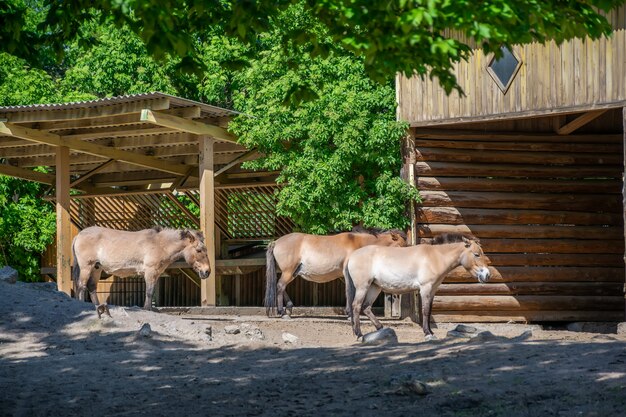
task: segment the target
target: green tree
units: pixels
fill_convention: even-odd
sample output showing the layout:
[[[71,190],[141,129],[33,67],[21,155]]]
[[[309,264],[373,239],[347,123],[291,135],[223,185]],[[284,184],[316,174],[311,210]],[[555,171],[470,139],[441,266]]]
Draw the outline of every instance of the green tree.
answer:
[[[10,265],[17,269],[22,280],[36,281],[40,279],[40,267],[38,254],[42,253],[48,245],[53,242],[55,233],[55,213],[52,205],[40,199],[42,188],[40,184],[16,179],[0,175],[0,263]]]
[[[309,12],[298,6],[288,10],[276,20],[276,29],[263,37],[248,68],[235,74],[234,81],[236,86],[235,107],[247,115],[239,117],[230,125],[245,146],[258,148],[265,156],[246,165],[253,168],[281,171],[277,182],[284,184],[279,193],[278,214],[289,216],[304,230],[320,234],[335,229],[346,229],[357,223],[381,227],[406,227],[405,204],[406,198],[417,198],[417,192],[406,185],[398,176],[401,164],[400,144],[407,127],[395,121],[395,92],[391,82],[381,85],[366,77],[363,59],[348,53],[333,52],[327,57],[310,58],[307,49],[310,45],[291,44],[286,49],[281,41],[284,34],[302,29],[315,31],[320,40],[326,28],[317,24]],[[288,93],[304,86],[318,98],[296,106],[284,106],[284,100]],[[333,43],[332,39],[326,36],[325,43]]]
[[[326,29],[322,35],[302,27],[283,33],[281,43],[307,45],[310,56],[326,55],[333,50],[349,51],[364,58],[365,71],[370,77],[383,83],[398,72],[436,76],[446,90],[460,89],[451,70],[454,64],[468,56],[470,49],[467,43],[450,34],[449,29],[474,40],[486,52],[500,53],[500,46],[553,39],[558,42],[574,37],[589,35],[594,38],[610,32],[610,25],[600,13],[624,4],[623,0],[528,0],[524,1],[494,0],[475,1],[465,0],[398,0],[384,1],[358,0],[259,0],[253,1],[151,0],[45,0],[40,33],[33,30],[27,24],[28,6],[37,0],[9,0],[0,7],[0,17],[5,23],[0,29],[0,49],[30,58],[39,45],[47,45],[61,55],[68,41],[79,38],[82,23],[96,19],[101,23],[111,19],[120,28],[126,25],[144,41],[151,55],[165,59],[171,54],[181,58],[180,66],[186,68],[201,66],[199,44],[207,30],[221,28],[227,36],[254,45],[263,34],[270,31],[276,18],[290,6],[301,5]],[[331,36],[332,44],[325,43],[326,36]],[[93,9],[100,11],[94,16]]]

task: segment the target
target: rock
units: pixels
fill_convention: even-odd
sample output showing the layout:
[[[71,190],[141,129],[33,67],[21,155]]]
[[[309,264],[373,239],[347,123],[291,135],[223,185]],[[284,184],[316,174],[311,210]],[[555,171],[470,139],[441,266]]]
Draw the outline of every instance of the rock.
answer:
[[[0,269],[0,281],[10,284],[14,284],[17,282],[18,276],[18,272],[14,269],[9,266],[6,266]]]
[[[451,330],[447,332],[447,336],[449,337],[464,338],[470,338],[470,334],[462,332],[459,332],[455,330]]]
[[[394,330],[390,328],[386,327],[381,329],[364,335],[362,339],[362,343],[367,344],[397,343],[398,341],[397,336]]]
[[[245,323],[241,325],[241,330],[245,336],[249,338],[251,340],[264,340],[265,338],[264,334],[262,332],[257,326]]]
[[[32,283],[33,288],[35,288],[39,290],[51,292],[55,292],[58,290],[56,282],[38,282],[36,283]]]
[[[151,333],[152,333],[151,327],[149,323],[144,323],[141,327],[138,332],[138,335],[142,337],[151,337]]]
[[[387,391],[386,390],[385,394],[402,395],[410,395],[414,394],[421,395],[427,395],[430,391],[428,385],[412,376],[407,374],[403,374],[392,378],[390,382],[391,389]]]
[[[497,339],[495,335],[489,331],[481,331],[476,334],[471,336],[472,341],[481,342],[493,340]]]
[[[224,327],[224,332],[227,334],[239,334],[241,330],[240,330],[239,326],[235,325],[229,325]]]
[[[281,316],[281,319],[284,320],[290,320],[293,318],[290,316],[291,315],[285,314]]]
[[[619,334],[626,334],[626,322],[620,322],[619,324],[618,322],[616,333]]]
[[[523,341],[529,339],[533,336],[533,334],[532,330],[527,330],[520,334],[520,335],[513,338],[511,339],[514,341]]]
[[[473,334],[478,332],[478,329],[472,326],[467,325],[463,324],[459,324],[451,331],[455,331],[460,333]]]
[[[299,338],[296,336],[292,334],[285,332],[283,332],[282,335],[282,340],[286,343],[294,344],[298,342]]]

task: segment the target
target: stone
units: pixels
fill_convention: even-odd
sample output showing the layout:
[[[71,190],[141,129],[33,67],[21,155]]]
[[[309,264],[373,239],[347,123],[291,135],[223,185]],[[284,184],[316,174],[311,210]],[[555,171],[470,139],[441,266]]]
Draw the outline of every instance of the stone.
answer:
[[[618,322],[616,333],[619,334],[626,334],[626,322],[620,322],[619,324]]]
[[[427,395],[430,391],[428,385],[413,376],[409,374],[402,374],[392,377],[389,383],[390,387],[390,390],[386,391],[385,394],[402,395],[411,395],[415,394],[420,395]]]
[[[0,269],[0,281],[10,284],[14,284],[17,282],[18,276],[18,272],[14,269],[9,266],[6,266]]]
[[[265,339],[265,337],[261,330],[257,326],[250,324],[245,323],[240,326],[242,333],[251,340],[256,340],[256,341]]]
[[[462,332],[459,332],[455,330],[451,330],[447,332],[447,337],[464,338],[470,338],[470,334]]]
[[[481,331],[471,336],[471,340],[473,341],[480,342],[493,340],[497,339],[495,335],[489,331],[484,330],[486,331]]]
[[[239,326],[235,325],[229,325],[224,327],[224,332],[227,334],[239,334],[241,330],[240,330]]]
[[[385,327],[381,329],[370,333],[365,334],[362,339],[362,343],[367,344],[397,343],[398,341],[397,336],[394,330],[388,327]]]
[[[286,343],[294,344],[298,342],[299,338],[296,336],[292,334],[285,332],[283,332],[282,335],[282,340]]]
[[[467,325],[463,324],[459,324],[451,331],[457,331],[455,332],[470,334],[477,333],[478,329],[472,326]]]
[[[151,333],[152,333],[151,327],[149,323],[144,323],[141,327],[138,332],[138,335],[142,337],[151,337]]]

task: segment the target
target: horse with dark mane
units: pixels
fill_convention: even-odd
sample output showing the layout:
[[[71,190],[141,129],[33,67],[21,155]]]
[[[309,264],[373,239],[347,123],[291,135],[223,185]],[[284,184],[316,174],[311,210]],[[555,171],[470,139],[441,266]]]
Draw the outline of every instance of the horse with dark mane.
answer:
[[[285,290],[286,286],[298,276],[312,282],[323,283],[331,281],[341,277],[348,257],[353,251],[368,245],[393,246],[406,246],[407,239],[405,233],[399,230],[367,229],[355,227],[352,231],[323,236],[300,233],[292,233],[281,237],[269,245],[266,253],[267,263],[265,302],[266,312],[268,316],[276,309],[281,316],[288,310],[290,315],[293,304]],[[277,279],[276,266],[282,271],[281,279]]]
[[[204,279],[208,278],[211,270],[203,234],[199,231],[153,228],[134,232],[110,229],[94,226],[82,230],[73,240],[72,247],[74,258],[72,277],[77,298],[84,301],[86,288],[89,292],[99,317],[104,313],[111,315],[106,303],[100,304],[96,290],[102,272],[122,277],[139,275],[144,277],[146,284],[146,296],[144,308],[150,310],[155,286],[161,274],[175,261],[182,258]]]
[[[423,320],[422,327],[427,340],[434,338],[430,325],[431,311],[435,293],[446,275],[453,269],[461,265],[482,283],[487,282],[490,277],[488,266],[490,262],[483,252],[478,239],[470,235],[451,233],[437,236],[428,244],[399,248],[372,246],[364,247],[353,252],[346,263],[344,274],[346,281],[346,294],[352,318],[353,330],[357,338],[362,337],[359,314],[364,313],[373,323],[378,331],[383,326],[374,315],[371,309],[373,303],[382,290],[393,295],[419,290],[421,295]]]

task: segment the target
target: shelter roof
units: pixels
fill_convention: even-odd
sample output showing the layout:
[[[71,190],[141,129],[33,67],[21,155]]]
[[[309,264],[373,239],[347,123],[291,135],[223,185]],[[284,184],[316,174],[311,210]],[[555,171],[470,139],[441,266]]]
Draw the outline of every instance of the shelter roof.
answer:
[[[32,171],[35,167],[44,166],[54,172],[56,168],[56,147],[65,146],[70,148],[70,170],[73,188],[92,194],[139,190],[169,183],[181,188],[197,187],[199,143],[199,136],[209,136],[215,138],[213,160],[218,184],[237,182],[261,181],[271,174],[246,172],[240,169],[240,162],[258,157],[256,150],[249,150],[237,143],[237,138],[226,129],[229,121],[239,112],[157,92],[69,103],[0,107],[0,173],[43,183],[54,184],[54,175]]]

